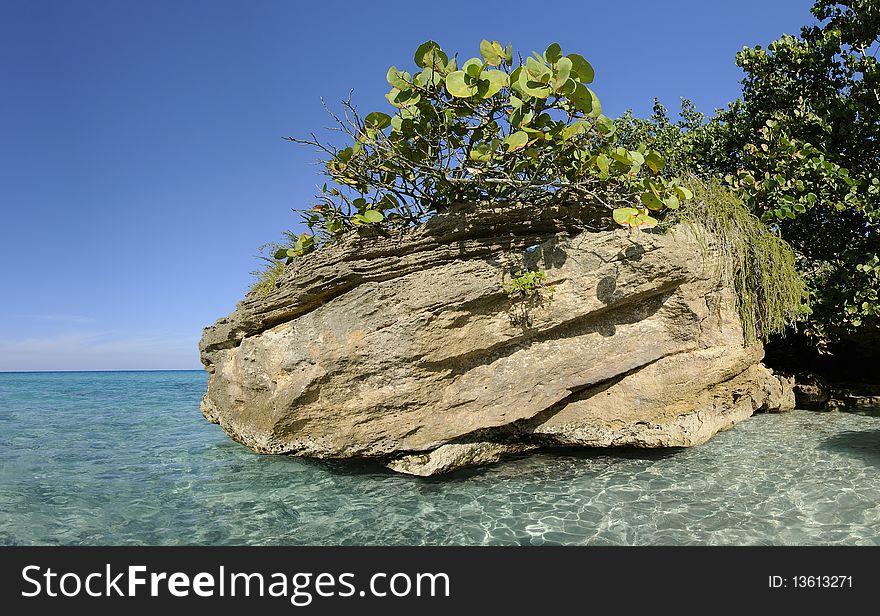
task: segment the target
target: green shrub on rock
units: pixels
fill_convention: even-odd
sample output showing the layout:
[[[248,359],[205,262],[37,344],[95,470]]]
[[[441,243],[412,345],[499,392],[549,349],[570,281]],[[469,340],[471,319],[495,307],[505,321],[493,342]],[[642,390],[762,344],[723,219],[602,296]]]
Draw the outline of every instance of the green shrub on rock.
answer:
[[[613,144],[614,122],[603,114],[600,101],[590,86],[595,70],[582,55],[566,53],[554,42],[545,51],[515,62],[512,46],[484,40],[480,45],[480,56],[461,61],[456,54],[451,57],[434,41],[428,41],[416,49],[412,72],[392,66],[385,76],[391,89],[385,97],[392,109],[360,115],[350,100],[343,102],[343,117],[332,114],[340,131],[348,138],[343,148],[330,145],[316,139],[287,139],[315,147],[322,153],[325,172],[329,179],[318,196],[318,203],[304,212],[305,222],[320,243],[361,225],[398,230],[416,225],[456,203],[533,204],[588,200],[607,207],[615,222],[635,229],[656,226],[656,212],[676,208],[692,195],[680,181],[663,177],[664,157],[640,143],[625,148]]]

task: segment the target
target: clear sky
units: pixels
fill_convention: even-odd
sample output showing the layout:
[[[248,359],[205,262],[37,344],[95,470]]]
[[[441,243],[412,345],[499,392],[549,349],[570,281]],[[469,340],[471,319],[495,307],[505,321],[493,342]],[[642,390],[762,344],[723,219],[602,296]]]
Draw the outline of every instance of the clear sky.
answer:
[[[595,88],[607,115],[617,116],[628,108],[648,116],[654,95],[676,110],[680,95],[693,99],[701,110],[710,112],[738,96],[740,75],[733,54],[747,44],[764,44],[811,21],[810,0],[644,1],[467,2],[461,0],[345,3],[334,1],[81,1],[0,0],[0,370],[199,369],[197,343],[202,328],[232,310],[251,282],[258,248],[298,222],[290,208],[306,205],[320,180],[311,151],[281,139],[328,127],[319,97],[338,102],[350,89],[361,110],[386,109],[384,76],[390,64],[410,68],[414,47],[430,38],[464,58],[476,55],[482,37],[511,43],[525,55],[557,40],[566,52],[581,52],[596,68]]]

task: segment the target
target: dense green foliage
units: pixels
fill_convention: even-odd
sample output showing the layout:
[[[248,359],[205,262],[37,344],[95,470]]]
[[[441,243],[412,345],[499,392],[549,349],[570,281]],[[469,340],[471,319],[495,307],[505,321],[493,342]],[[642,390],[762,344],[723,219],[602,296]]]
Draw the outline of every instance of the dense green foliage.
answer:
[[[720,119],[736,128],[728,133],[727,150],[738,148],[753,155],[742,162],[737,176],[754,209],[766,219],[777,221],[782,235],[797,249],[810,284],[814,316],[809,323],[816,334],[826,338],[853,331],[864,324],[874,326],[880,313],[877,280],[866,268],[880,252],[880,234],[877,227],[880,207],[880,72],[876,58],[880,37],[880,4],[875,0],[856,0],[843,3],[820,0],[811,9],[819,24],[803,28],[800,37],[784,36],[764,49],[744,49],[736,58],[746,75],[741,106]]]
[[[394,112],[373,111],[362,118],[349,100],[344,102],[344,117],[333,116],[347,141],[340,149],[316,139],[290,139],[319,149],[331,187],[325,185],[315,205],[305,213],[305,222],[321,242],[364,224],[392,230],[412,226],[456,203],[531,204],[583,200],[605,204],[617,223],[641,229],[657,225],[656,212],[676,208],[692,195],[678,180],[661,176],[666,161],[643,144],[613,145],[615,122],[603,115],[598,97],[589,87],[595,72],[587,60],[577,53],[564,54],[558,43],[515,64],[511,46],[483,40],[479,56],[461,62],[449,56],[432,40],[421,45],[414,54],[414,73],[392,66],[385,76],[391,88],[386,97]],[[298,255],[315,247],[315,240],[279,253],[279,257]]]
[[[361,118],[350,101],[345,101],[343,118],[333,116],[347,141],[339,148],[313,139],[292,141],[310,144],[323,153],[327,179],[316,204],[303,213],[311,233],[290,236],[272,256],[286,262],[354,228],[368,226],[382,232],[410,227],[456,203],[535,204],[574,200],[606,206],[616,222],[632,228],[649,228],[664,220],[699,222],[717,234],[734,267],[728,274],[740,295],[740,308],[747,331],[758,337],[777,332],[803,312],[802,290],[791,264],[804,276],[811,312],[800,328],[821,343],[880,325],[880,65],[880,3],[875,0],[817,0],[811,9],[816,22],[803,28],[798,36],[785,35],[765,47],[744,48],[735,58],[745,74],[742,97],[708,118],[685,99],[675,121],[658,101],[650,118],[640,119],[629,113],[614,121],[604,116],[598,98],[590,88],[594,70],[580,54],[564,54],[557,44],[516,63],[511,47],[483,40],[479,56],[460,63],[431,40],[416,50],[413,73],[393,67],[388,72],[390,113],[375,111]],[[693,189],[700,195],[691,206],[680,208]],[[278,267],[271,257],[267,277],[277,276]]]
[[[880,4],[875,0],[817,1],[811,10],[819,23],[803,28],[799,36],[783,36],[766,47],[744,48],[735,59],[745,73],[743,96],[708,121],[685,100],[680,120],[672,123],[662,105],[656,104],[653,116],[645,121],[627,115],[617,121],[617,139],[623,144],[638,140],[663,153],[674,173],[725,178],[755,214],[796,249],[798,266],[807,279],[813,313],[806,323],[807,331],[821,342],[867,327],[876,327],[880,316],[875,258],[880,254],[880,237],[877,226],[880,209],[880,78],[876,56],[880,45]]]

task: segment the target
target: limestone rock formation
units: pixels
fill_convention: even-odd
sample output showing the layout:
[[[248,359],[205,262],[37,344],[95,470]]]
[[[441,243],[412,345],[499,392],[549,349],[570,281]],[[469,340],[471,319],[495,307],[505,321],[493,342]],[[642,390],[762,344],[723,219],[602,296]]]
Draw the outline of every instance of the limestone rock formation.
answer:
[[[595,221],[577,207],[453,210],[400,237],[349,237],[293,263],[272,293],[246,296],[233,313],[206,329],[199,348],[210,377],[201,412],[235,439],[258,452],[330,458],[374,457],[400,472],[424,475],[495,461],[505,454],[546,446],[613,446],[668,447],[697,445],[760,410],[791,409],[794,403],[790,384],[779,380],[761,364],[762,346],[746,343],[730,290],[721,283],[719,259],[709,240],[690,228],[679,227],[666,234],[590,229]],[[513,301],[504,290],[513,273],[529,268],[546,271],[546,285],[530,297]]]

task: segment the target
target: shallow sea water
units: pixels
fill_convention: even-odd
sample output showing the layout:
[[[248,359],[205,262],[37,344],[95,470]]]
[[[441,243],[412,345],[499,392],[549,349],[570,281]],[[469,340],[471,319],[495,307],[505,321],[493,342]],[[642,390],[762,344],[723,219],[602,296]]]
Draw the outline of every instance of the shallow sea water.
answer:
[[[207,383],[204,372],[0,373],[0,544],[120,544],[497,545],[810,545],[880,545],[880,414],[800,411],[779,415],[757,415],[700,447],[665,451],[572,451],[534,454],[439,479],[423,479],[392,474],[377,464],[260,456],[235,443],[201,417],[197,406]]]

